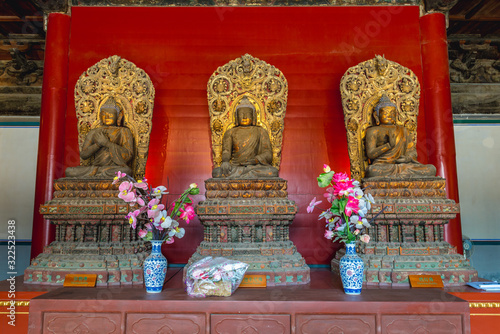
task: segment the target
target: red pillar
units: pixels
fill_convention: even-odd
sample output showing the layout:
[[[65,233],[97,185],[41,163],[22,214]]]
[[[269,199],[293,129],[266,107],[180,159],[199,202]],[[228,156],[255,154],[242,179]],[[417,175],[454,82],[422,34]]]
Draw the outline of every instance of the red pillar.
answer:
[[[32,236],[31,258],[35,257],[42,252],[44,247],[54,240],[54,228],[39,212],[39,207],[52,198],[54,181],[63,175],[64,139],[65,116],[67,104],[67,91],[70,27],[70,16],[58,13],[51,13],[48,18],[48,24],[44,65],[44,69],[38,151],[34,212]]]
[[[439,13],[431,13],[421,17],[420,22],[423,75],[425,118],[427,133],[427,144],[429,151],[429,162],[436,166],[438,176],[446,178],[447,186],[447,196],[458,203],[459,199],[457,179],[456,159],[449,75],[448,55],[445,14]],[[445,240],[457,247],[458,251],[462,254],[462,239],[460,215],[445,226]]]

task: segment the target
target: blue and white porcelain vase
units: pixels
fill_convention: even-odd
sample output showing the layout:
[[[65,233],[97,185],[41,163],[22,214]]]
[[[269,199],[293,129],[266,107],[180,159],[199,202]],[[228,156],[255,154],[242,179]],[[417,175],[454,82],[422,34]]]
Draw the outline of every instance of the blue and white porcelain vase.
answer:
[[[164,240],[151,240],[152,248],[151,254],[144,260],[144,279],[147,293],[160,293],[163,287],[166,275],[167,269],[167,261],[161,252],[161,246]]]
[[[362,259],[357,255],[356,251],[356,247],[355,243],[346,244],[346,254],[341,258],[340,263],[340,273],[345,293],[351,295],[359,295],[361,292],[363,280],[363,276],[364,264]]]

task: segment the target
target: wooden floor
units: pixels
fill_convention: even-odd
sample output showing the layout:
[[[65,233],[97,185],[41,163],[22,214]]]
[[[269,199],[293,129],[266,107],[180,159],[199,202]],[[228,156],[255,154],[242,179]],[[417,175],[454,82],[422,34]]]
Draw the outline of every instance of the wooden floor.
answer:
[[[30,333],[64,333],[68,332],[113,333],[275,333],[441,333],[470,333],[469,303],[440,289],[375,288],[364,288],[360,296],[344,295],[339,278],[326,269],[312,269],[311,282],[306,285],[266,288],[240,288],[230,297],[218,297],[196,298],[187,295],[182,284],[182,268],[169,268],[166,285],[160,294],[147,294],[142,286],[99,288],[58,288],[31,300],[30,307]]]

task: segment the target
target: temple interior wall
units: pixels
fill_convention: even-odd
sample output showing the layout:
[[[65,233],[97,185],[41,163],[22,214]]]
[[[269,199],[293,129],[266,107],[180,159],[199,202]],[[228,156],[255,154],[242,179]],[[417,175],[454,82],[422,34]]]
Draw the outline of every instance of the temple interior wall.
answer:
[[[334,171],[349,171],[349,164],[339,87],[340,80],[346,69],[380,54],[413,70],[422,83],[418,7],[404,7],[328,8],[185,8],[73,8],[72,16],[65,140],[66,146],[64,166],[79,165],[73,87],[81,73],[101,59],[117,54],[143,68],[150,76],[155,86],[156,94],[149,158],[145,175],[153,185],[167,184],[172,195],[179,194],[190,182],[198,182],[204,194],[203,182],[211,175],[210,125],[206,97],[206,82],[215,69],[231,60],[248,53],[277,67],[285,74],[289,85],[289,97],[285,125],[280,176],[289,182],[289,197],[297,203],[299,210],[289,234],[308,264],[328,264],[334,251],[330,242],[323,238],[323,225],[317,221],[316,215],[307,214],[305,209],[312,197],[322,198],[322,191],[314,182],[324,163],[329,163]],[[26,177],[14,181],[7,173],[0,173],[1,184],[27,184],[19,197],[2,194],[0,209],[4,220],[12,216],[18,223],[18,239],[31,239],[31,222],[27,215],[32,213],[35,167],[29,170],[27,162],[36,165],[36,143],[38,135],[25,128],[17,130],[29,141],[17,143],[13,150],[26,151],[21,160],[9,162],[8,169],[26,170]],[[462,165],[470,166],[480,178],[484,194],[495,191],[495,184],[481,168],[489,168],[487,163],[481,166],[462,153],[460,143],[469,141],[470,131],[460,131],[470,125],[456,125],[457,157],[461,203],[475,201],[470,196],[480,191],[463,191],[461,182],[477,180],[462,174]],[[462,206],[462,227],[465,234],[474,239],[500,239],[498,235],[494,237],[490,225],[492,212],[476,205]],[[169,247],[168,259],[170,263],[185,263],[202,239],[204,230],[196,219],[187,228],[186,236]],[[427,163],[425,111],[421,100],[418,120],[419,124],[418,150],[420,162]],[[473,148],[476,154],[498,159],[498,155],[488,154],[493,148],[479,144]],[[500,127],[492,127],[491,134],[495,144],[500,140]],[[494,198],[485,196],[484,206],[493,208]],[[9,132],[0,129],[1,146]],[[0,240],[7,240],[6,231],[0,231]],[[12,210],[11,201],[24,204]],[[1,148],[0,157],[9,156]],[[204,196],[198,195],[194,201],[201,201]],[[496,160],[489,167],[498,165]]]

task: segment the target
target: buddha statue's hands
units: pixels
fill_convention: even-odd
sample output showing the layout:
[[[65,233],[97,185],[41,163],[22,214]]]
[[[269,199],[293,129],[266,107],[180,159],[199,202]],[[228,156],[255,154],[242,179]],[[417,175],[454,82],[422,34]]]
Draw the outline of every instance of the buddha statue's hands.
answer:
[[[99,146],[104,147],[108,147],[110,143],[109,139],[108,139],[104,133],[100,132],[98,132],[95,137],[95,141]]]
[[[407,156],[403,156],[399,158],[395,161],[396,164],[409,163],[413,162],[411,158]]]

